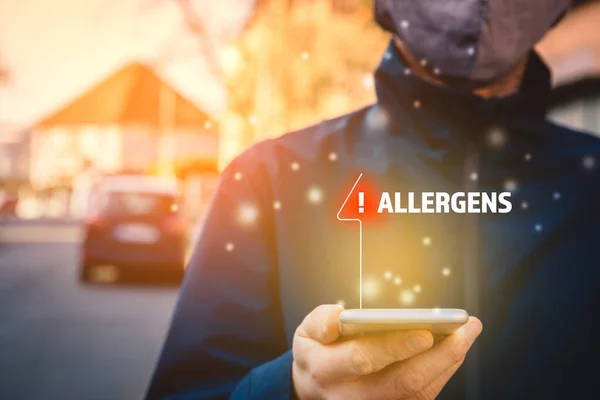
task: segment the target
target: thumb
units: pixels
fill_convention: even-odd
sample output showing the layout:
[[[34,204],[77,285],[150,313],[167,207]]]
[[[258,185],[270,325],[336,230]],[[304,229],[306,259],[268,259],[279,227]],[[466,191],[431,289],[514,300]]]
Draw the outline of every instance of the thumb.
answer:
[[[339,305],[320,305],[307,315],[297,331],[299,335],[315,340],[323,344],[329,344],[336,341],[340,337],[339,326],[339,315],[345,309]]]

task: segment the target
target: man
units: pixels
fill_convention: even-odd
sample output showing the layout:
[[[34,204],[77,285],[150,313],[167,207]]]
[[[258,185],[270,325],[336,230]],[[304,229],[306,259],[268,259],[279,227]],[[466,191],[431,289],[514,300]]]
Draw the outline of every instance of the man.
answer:
[[[550,88],[549,70],[531,48],[568,7],[568,1],[380,1],[376,1],[376,20],[395,35],[376,73],[377,104],[331,121],[255,145],[226,167],[193,255],[171,327],[147,397],[151,399],[279,398],[324,399],[380,398],[519,399],[598,397],[595,383],[600,346],[592,336],[600,327],[600,268],[596,268],[595,230],[600,220],[600,176],[595,165],[600,149],[599,139],[547,123],[545,104]],[[410,192],[511,191],[513,210],[507,214],[405,214],[363,224],[364,307],[461,307],[482,320],[485,329],[466,358],[482,327],[474,317],[460,331],[433,345],[430,333],[422,331],[399,332],[339,342],[336,322],[342,307],[331,305],[341,300],[350,308],[358,308],[358,227],[338,221],[335,216],[349,187],[360,173],[377,190]]]

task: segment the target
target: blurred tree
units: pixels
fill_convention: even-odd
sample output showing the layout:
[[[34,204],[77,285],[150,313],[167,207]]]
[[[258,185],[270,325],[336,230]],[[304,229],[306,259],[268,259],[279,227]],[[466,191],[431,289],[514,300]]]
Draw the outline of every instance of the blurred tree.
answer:
[[[239,144],[239,151],[257,140],[275,136],[355,109],[374,100],[372,72],[382,55],[388,37],[374,22],[372,16],[372,0],[256,0],[254,13],[241,36],[211,55],[219,66],[219,73],[228,91],[228,109],[221,122],[223,133],[231,141]],[[179,0],[187,21],[202,38],[203,32],[189,5],[192,0]]]
[[[208,32],[205,28],[201,18],[199,18],[193,7],[193,0],[175,0],[181,9],[184,17],[184,20],[189,30],[197,36],[200,42],[202,52],[211,72],[218,77],[222,76],[222,73],[218,55],[216,50]]]

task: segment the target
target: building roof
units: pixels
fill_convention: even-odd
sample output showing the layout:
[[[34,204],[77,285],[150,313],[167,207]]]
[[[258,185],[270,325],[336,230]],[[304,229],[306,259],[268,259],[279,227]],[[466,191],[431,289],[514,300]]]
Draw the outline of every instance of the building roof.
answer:
[[[158,128],[165,126],[175,128],[204,129],[210,129],[213,125],[208,115],[168,85],[148,66],[135,62],[125,66],[73,101],[55,113],[38,122],[37,127],[46,128],[56,126],[73,126],[91,124],[107,125],[112,124],[136,124]]]

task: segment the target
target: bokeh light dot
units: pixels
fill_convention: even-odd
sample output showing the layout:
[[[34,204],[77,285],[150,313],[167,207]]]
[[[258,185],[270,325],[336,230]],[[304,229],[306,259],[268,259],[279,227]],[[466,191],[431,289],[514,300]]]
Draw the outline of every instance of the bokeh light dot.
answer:
[[[400,294],[399,299],[402,304],[407,306],[413,304],[415,300],[415,295],[412,291],[408,290],[404,290],[400,292]]]
[[[508,138],[506,133],[502,128],[496,127],[490,131],[487,135],[487,142],[490,148],[494,149],[498,149],[503,147],[507,142]]]
[[[517,186],[517,182],[513,179],[509,179],[504,182],[504,189],[507,191],[512,192],[516,190],[518,185]]]
[[[368,89],[373,87],[374,85],[374,80],[373,75],[369,74],[366,74],[363,78],[363,86]]]
[[[367,121],[368,125],[372,128],[372,132],[380,132],[385,131],[389,124],[390,119],[388,115],[384,109],[380,107],[376,107],[372,112],[367,115]]]
[[[254,223],[258,217],[258,209],[254,205],[250,204],[242,204],[239,208],[238,213],[238,217],[240,222],[245,225],[249,225]]]
[[[595,158],[591,156],[585,156],[584,158],[583,156],[582,162],[585,169],[593,169],[595,166]]]
[[[315,186],[313,186],[308,190],[307,197],[309,202],[313,204],[317,204],[321,202],[323,197],[323,194],[321,189]]]
[[[366,279],[363,283],[363,297],[367,299],[372,299],[376,297],[379,293],[379,282],[376,280],[372,278],[368,279]]]

